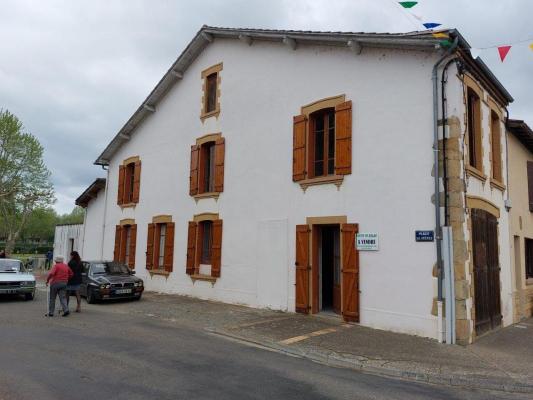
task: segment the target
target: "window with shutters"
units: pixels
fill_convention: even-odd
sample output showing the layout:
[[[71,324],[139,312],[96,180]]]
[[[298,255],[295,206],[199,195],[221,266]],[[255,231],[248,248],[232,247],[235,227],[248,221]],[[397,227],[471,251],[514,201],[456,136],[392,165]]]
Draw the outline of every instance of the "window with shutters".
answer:
[[[189,222],[188,236],[186,272],[190,275],[193,280],[206,280],[214,282],[217,278],[221,276],[221,261],[222,239],[222,220],[218,218],[218,214],[204,213],[194,217],[194,220]]]
[[[140,186],[141,163],[138,157],[131,157],[123,162],[123,164],[119,166],[118,189],[118,193],[117,204],[123,207],[133,206],[139,202]]]
[[[132,219],[122,220],[121,224],[116,226],[115,242],[114,257],[114,261],[126,264],[129,268],[134,269],[135,267],[136,239],[137,226]]]
[[[531,239],[526,238],[525,241],[525,259],[526,267],[525,269],[526,279],[533,279],[533,240]]]
[[[220,133],[218,134],[210,134],[197,139],[196,144],[191,147],[190,182],[190,195],[198,199],[208,197],[213,197],[217,198],[224,189],[224,169],[225,147],[225,140]]]
[[[167,274],[173,271],[174,236],[175,226],[171,219],[171,216],[158,216],[153,218],[151,223],[148,226],[146,260],[146,267],[150,273],[159,274]]]
[[[482,139],[481,116],[481,104],[480,95],[472,88],[468,87],[467,92],[467,123],[468,145],[468,166],[470,171],[480,178],[485,179],[483,172]]]
[[[495,186],[501,189],[504,189],[503,185],[502,168],[502,153],[501,142],[501,123],[499,115],[495,111],[491,111],[491,180],[492,186]]]
[[[213,116],[217,117],[220,113],[220,88],[221,80],[220,73],[222,70],[223,64],[219,63],[203,71],[201,75],[203,82],[203,89],[202,108],[200,117],[202,121]]]
[[[352,101],[346,101],[345,96],[341,95],[317,101],[301,108],[301,114],[293,118],[293,181],[298,182],[304,190],[310,186],[320,184],[341,184],[345,175],[351,174],[352,168]]]

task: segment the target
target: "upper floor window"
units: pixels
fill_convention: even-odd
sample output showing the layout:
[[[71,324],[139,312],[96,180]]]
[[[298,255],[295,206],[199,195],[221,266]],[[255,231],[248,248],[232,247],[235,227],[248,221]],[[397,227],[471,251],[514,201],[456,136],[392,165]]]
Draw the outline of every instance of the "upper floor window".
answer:
[[[139,202],[141,167],[141,162],[138,157],[133,157],[124,161],[124,163],[119,166],[118,187],[118,191],[117,204],[119,205],[126,206],[135,204]]]
[[[499,115],[495,112],[491,110],[491,159],[492,163],[491,174],[492,179],[500,183],[502,182],[502,165],[501,142],[501,126],[500,119]]]
[[[135,269],[136,238],[137,226],[133,220],[123,220],[120,225],[116,226],[114,254],[114,261],[124,263],[131,269]]]
[[[212,116],[218,116],[220,112],[220,90],[221,78],[220,73],[222,70],[223,64],[219,63],[203,71],[201,75],[203,82],[203,92],[201,118],[203,120]]]
[[[190,185],[190,196],[203,195],[211,195],[216,196],[224,190],[224,169],[225,147],[225,139],[219,134],[210,134],[197,139],[196,144],[191,147]]]
[[[310,177],[315,177],[329,175],[333,175],[335,172],[334,164],[335,158],[335,110],[331,108],[314,112],[310,117],[309,142],[310,146],[309,153],[309,167]]]
[[[468,87],[467,92],[467,112],[468,146],[469,165],[479,171],[482,171],[482,147],[481,124],[481,109],[480,98],[476,92],[472,89]]]
[[[331,179],[341,182],[343,175],[351,174],[352,160],[352,101],[345,101],[345,95],[329,98],[312,103],[302,108],[302,114],[294,117],[293,122],[293,182],[301,181],[301,186],[310,185],[312,181],[321,182],[325,180],[312,180],[316,178],[331,176]]]
[[[146,268],[151,271],[159,271],[172,272],[173,266],[174,235],[175,225],[171,220],[171,216],[162,215],[164,216],[153,217],[152,223],[148,224],[146,262]]]

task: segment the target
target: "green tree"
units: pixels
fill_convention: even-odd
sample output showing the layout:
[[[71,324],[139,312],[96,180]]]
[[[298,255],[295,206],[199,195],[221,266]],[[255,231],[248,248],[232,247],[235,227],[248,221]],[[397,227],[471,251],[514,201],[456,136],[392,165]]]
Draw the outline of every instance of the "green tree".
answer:
[[[43,161],[43,148],[35,136],[25,132],[21,121],[7,110],[0,110],[0,222],[6,235],[6,253],[11,253],[17,240],[28,221],[29,217],[36,208],[49,206],[55,201],[53,187],[50,180],[50,173]]]
[[[68,214],[64,214],[58,217],[57,219],[57,223],[60,224],[80,224],[84,222],[84,218],[85,212],[83,208],[78,206],[77,206],[73,208],[73,210]]]
[[[21,237],[25,239],[38,239],[50,241],[54,241],[55,225],[58,223],[59,217],[53,208],[48,207],[46,208],[36,208],[28,218],[27,223],[21,233]]]

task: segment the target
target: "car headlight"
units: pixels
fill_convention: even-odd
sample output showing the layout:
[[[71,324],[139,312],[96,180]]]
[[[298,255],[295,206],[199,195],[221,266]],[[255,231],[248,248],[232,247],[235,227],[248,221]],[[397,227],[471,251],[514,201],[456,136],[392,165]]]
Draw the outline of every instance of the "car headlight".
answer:
[[[110,284],[101,284],[100,287],[100,289],[108,289],[110,288]]]
[[[135,286],[139,287],[143,286],[143,282],[141,281],[138,282],[137,283],[136,281]]]
[[[33,286],[35,285],[35,281],[22,281],[21,284],[21,286]]]

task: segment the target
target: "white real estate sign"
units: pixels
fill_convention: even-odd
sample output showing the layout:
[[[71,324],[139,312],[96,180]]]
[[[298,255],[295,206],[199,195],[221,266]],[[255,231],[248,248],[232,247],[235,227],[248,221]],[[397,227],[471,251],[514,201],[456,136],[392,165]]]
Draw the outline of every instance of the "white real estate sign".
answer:
[[[377,233],[358,233],[356,237],[356,246],[357,250],[364,251],[379,251],[379,237]]]

